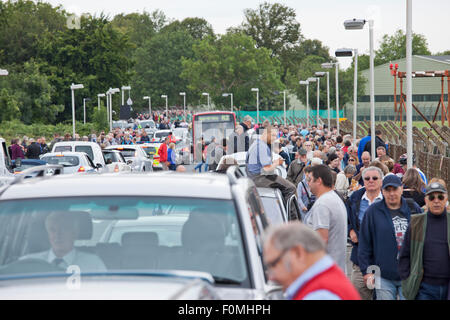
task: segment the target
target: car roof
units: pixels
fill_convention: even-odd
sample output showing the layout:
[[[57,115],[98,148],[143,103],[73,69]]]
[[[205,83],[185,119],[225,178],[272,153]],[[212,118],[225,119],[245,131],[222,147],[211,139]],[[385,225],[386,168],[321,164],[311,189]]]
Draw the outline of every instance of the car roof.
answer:
[[[137,149],[141,147],[141,145],[113,145],[109,146],[104,149],[109,150],[120,148],[127,149]]]
[[[47,153],[42,155],[42,157],[53,156],[62,156],[60,155],[67,156],[75,156],[77,157],[84,156],[88,155],[84,152],[54,152],[52,153]]]
[[[93,142],[79,141],[60,141],[62,142],[57,142],[56,141],[55,146],[62,146],[83,145],[87,145],[91,146],[96,145],[100,147],[97,143]]]
[[[198,174],[164,172],[162,173],[136,174],[129,173],[117,174],[85,175],[61,175],[45,178],[27,179],[6,189],[4,193],[0,195],[0,200],[8,200],[37,198],[105,196],[109,197],[132,196],[145,196],[201,198],[232,200],[230,183],[227,176],[208,173]]]

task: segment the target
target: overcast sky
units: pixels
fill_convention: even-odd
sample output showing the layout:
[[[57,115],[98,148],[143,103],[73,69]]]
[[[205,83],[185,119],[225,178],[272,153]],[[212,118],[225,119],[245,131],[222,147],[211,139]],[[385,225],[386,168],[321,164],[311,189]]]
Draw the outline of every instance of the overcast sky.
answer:
[[[364,30],[352,31],[344,30],[343,21],[352,18],[371,19],[375,20],[375,49],[379,47],[379,42],[384,34],[392,34],[398,29],[406,29],[406,0],[278,0],[269,3],[278,2],[295,9],[304,36],[309,39],[319,39],[325,46],[329,47],[332,56],[336,48],[356,48],[363,53],[369,53],[369,36],[368,25]],[[61,4],[68,11],[79,15],[86,12],[97,14],[103,12],[111,17],[120,13],[125,13],[162,10],[168,18],[181,20],[188,17],[201,17],[211,23],[216,33],[223,34],[230,26],[238,26],[244,19],[243,11],[247,8],[255,9],[264,1],[252,0],[160,0],[129,0],[125,1],[113,0],[46,0],[54,5]],[[423,34],[428,41],[429,48],[432,53],[450,50],[450,40],[448,18],[450,10],[450,0],[413,0],[413,29],[415,33]],[[344,68],[348,67],[350,63],[350,58],[340,58],[339,60]]]

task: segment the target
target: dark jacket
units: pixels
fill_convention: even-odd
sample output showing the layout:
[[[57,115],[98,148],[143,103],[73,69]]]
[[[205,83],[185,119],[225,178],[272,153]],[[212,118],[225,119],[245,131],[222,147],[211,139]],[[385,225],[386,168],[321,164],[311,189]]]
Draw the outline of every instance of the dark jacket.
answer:
[[[386,204],[385,199],[372,205],[368,208],[363,219],[359,234],[358,262],[363,275],[365,276],[368,266],[378,266],[381,271],[381,277],[388,280],[396,281],[400,281],[397,258],[399,253],[396,238],[394,232],[394,225],[391,217],[391,213]],[[402,197],[402,203],[400,211],[406,218],[409,223],[411,214],[410,209],[405,199]],[[418,210],[421,209],[415,204]]]
[[[354,230],[359,240],[360,221],[358,217],[359,213],[360,203],[363,196],[365,192],[365,188],[362,188],[352,193],[346,203],[348,220],[348,233],[350,233],[350,230]],[[350,259],[354,264],[358,265],[358,243],[352,243],[352,250]]]
[[[246,132],[250,129],[244,122],[242,122],[240,124],[243,128],[245,133]]]
[[[26,156],[29,159],[39,159],[39,155],[42,154],[41,147],[37,142],[33,142],[29,147],[28,145]]]
[[[388,151],[388,147],[385,143],[380,137],[376,136],[375,138],[375,142],[376,144],[375,149],[376,149],[381,146],[386,148],[386,154]],[[371,140],[370,140],[365,144],[364,149],[364,151],[371,153]]]
[[[304,172],[305,164],[303,163],[299,163],[299,161],[295,160],[291,162],[291,163],[288,170],[286,179],[291,182],[297,187],[299,183],[303,180],[304,176]]]

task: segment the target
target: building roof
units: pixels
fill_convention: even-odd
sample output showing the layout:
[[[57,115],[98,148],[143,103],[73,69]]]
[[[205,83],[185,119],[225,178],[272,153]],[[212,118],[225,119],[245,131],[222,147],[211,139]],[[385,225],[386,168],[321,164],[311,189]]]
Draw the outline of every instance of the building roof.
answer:
[[[422,55],[418,55],[416,56],[422,58],[426,59],[435,60],[436,61],[445,63],[450,64],[450,55],[443,55],[439,56],[433,55],[428,56]]]

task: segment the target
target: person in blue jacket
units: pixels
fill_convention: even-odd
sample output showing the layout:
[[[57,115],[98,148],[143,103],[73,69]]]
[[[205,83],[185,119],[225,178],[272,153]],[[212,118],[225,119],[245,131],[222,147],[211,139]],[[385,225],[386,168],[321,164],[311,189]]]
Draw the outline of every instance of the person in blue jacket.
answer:
[[[403,189],[401,179],[394,175],[388,175],[383,179],[382,191],[384,199],[371,205],[367,210],[364,216],[359,233],[358,262],[365,281],[368,285],[374,285],[376,293],[377,300],[395,300],[399,299],[404,300],[401,288],[401,281],[398,269],[398,257],[401,250],[410,219],[411,211],[407,201],[402,197]],[[418,205],[414,203],[416,212],[422,212]],[[375,270],[375,275],[371,273]]]
[[[362,138],[359,143],[358,148],[358,154],[359,162],[362,163],[362,155],[364,151],[365,147],[365,146],[367,143],[367,142],[371,141],[371,133],[369,129],[368,135]]]

